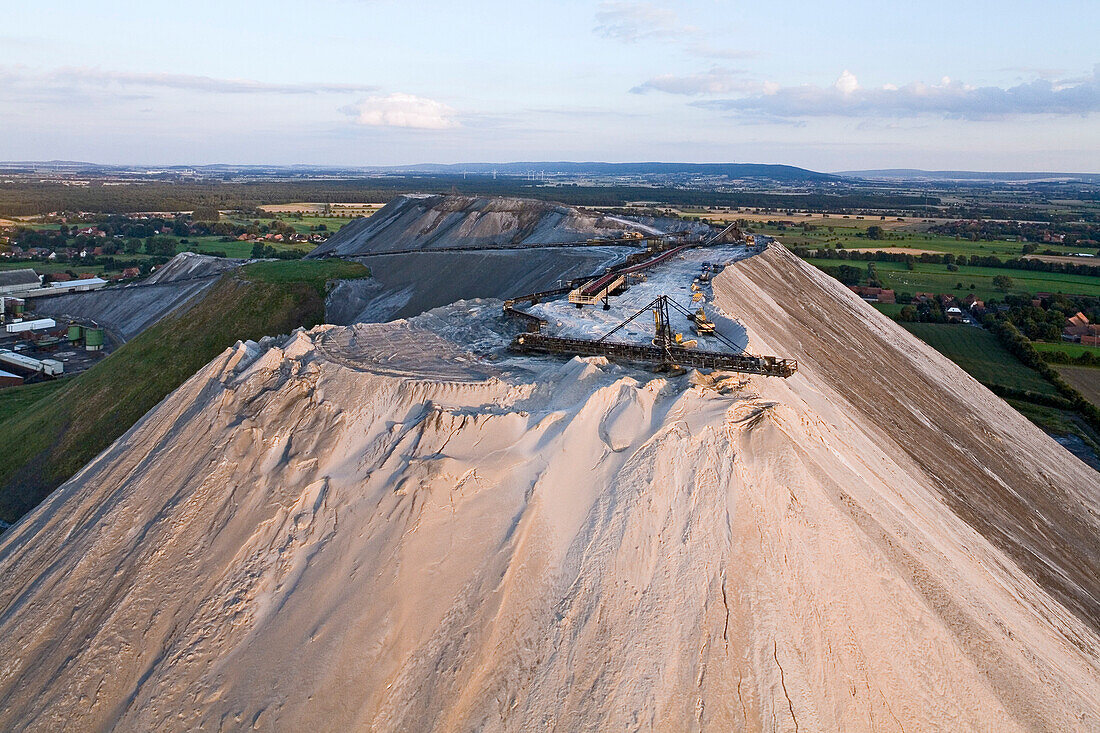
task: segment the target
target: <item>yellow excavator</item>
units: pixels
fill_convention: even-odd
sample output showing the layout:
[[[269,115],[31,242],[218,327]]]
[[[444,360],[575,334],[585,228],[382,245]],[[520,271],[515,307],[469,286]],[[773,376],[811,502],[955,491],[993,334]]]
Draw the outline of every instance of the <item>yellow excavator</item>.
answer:
[[[699,307],[695,312],[692,318],[693,322],[693,329],[697,335],[701,336],[714,335],[716,328],[715,324],[707,318],[703,307]]]

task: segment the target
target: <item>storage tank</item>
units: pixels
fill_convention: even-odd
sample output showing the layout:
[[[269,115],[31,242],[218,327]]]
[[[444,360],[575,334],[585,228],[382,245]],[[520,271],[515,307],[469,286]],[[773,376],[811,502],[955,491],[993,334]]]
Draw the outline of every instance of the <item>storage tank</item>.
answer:
[[[85,347],[87,351],[97,351],[102,350],[104,343],[104,330],[101,328],[93,328],[89,327],[84,329]]]
[[[3,313],[8,319],[21,320],[25,314],[25,301],[19,298],[7,297],[0,297],[0,313]]]
[[[83,336],[83,326],[73,323],[68,326],[68,340],[74,344],[79,341],[80,341]]]

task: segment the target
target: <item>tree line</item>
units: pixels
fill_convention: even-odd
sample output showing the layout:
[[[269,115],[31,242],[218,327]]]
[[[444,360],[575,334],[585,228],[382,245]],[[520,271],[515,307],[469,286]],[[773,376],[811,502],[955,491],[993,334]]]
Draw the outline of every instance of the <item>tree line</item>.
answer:
[[[798,257],[837,260],[896,262],[914,266],[918,263],[954,266],[989,267],[1100,277],[1100,265],[1094,265],[1047,261],[1030,258],[1018,258],[1004,259],[991,255],[956,255],[951,253],[941,254],[925,253],[918,255],[885,251],[856,251],[839,248],[826,248],[814,250],[800,245],[793,250]]]
[[[1034,347],[1029,339],[1009,320],[1000,318],[995,315],[988,315],[985,320],[985,324],[1000,340],[1010,352],[1026,365],[1036,370],[1049,382],[1053,385],[1065,403],[1050,405],[1078,412],[1093,429],[1100,431],[1100,408],[1094,405],[1062,377],[1042,356]],[[1033,402],[1040,400],[1029,397]]]
[[[790,209],[847,213],[870,209],[897,209],[931,211],[941,203],[937,196],[861,193],[780,193],[702,190],[671,187],[567,185],[548,187],[515,179],[496,180],[486,176],[441,176],[384,176],[351,180],[228,182],[145,182],[140,184],[104,186],[94,182],[87,186],[67,186],[59,183],[20,181],[0,186],[0,214],[12,216],[39,215],[54,211],[92,211],[110,213],[236,209],[293,201],[323,201],[333,203],[387,202],[401,193],[412,192],[490,196],[521,196],[582,206],[620,206],[636,200],[659,201],[673,205],[699,207],[751,207],[781,210]]]

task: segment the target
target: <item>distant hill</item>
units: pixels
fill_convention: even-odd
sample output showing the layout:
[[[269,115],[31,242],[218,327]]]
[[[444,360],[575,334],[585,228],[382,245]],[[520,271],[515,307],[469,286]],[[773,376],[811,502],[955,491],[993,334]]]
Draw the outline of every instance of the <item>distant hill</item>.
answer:
[[[837,176],[868,179],[890,180],[994,182],[1042,182],[1065,181],[1095,183],[1100,183],[1100,174],[1052,172],[991,172],[969,171],[928,171],[917,169],[876,169],[869,170],[837,172]]]
[[[391,167],[390,170],[410,171],[424,173],[460,173],[514,175],[551,175],[634,176],[676,175],[719,176],[730,178],[760,178],[787,182],[802,181],[811,182],[839,180],[838,176],[786,165],[739,163],[680,163],[658,162],[622,163],[556,161],[551,162],[475,163],[449,164],[424,164],[401,167]]]
[[[677,163],[655,162],[630,163],[578,162],[523,162],[501,163],[419,164],[404,166],[240,165],[234,164],[131,166],[55,160],[51,161],[0,161],[0,171],[23,172],[38,171],[45,172],[84,173],[155,172],[198,173],[220,175],[231,174],[276,176],[347,175],[379,173],[412,173],[432,175],[481,175],[526,176],[533,175],[613,177],[618,176],[715,176],[733,179],[763,179],[789,183],[839,181],[841,177],[787,165],[736,163]]]

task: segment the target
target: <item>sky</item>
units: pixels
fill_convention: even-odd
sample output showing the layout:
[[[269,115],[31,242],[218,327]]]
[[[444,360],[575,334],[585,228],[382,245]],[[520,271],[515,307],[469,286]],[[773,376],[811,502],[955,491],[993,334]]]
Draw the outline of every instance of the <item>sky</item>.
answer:
[[[522,1],[313,0],[309,2],[0,0],[0,160],[66,160],[145,165],[228,163],[347,165],[574,160],[786,163],[825,171],[889,168],[1100,172],[1100,3],[1096,0],[923,0],[784,0]]]

